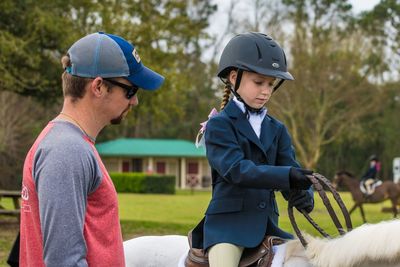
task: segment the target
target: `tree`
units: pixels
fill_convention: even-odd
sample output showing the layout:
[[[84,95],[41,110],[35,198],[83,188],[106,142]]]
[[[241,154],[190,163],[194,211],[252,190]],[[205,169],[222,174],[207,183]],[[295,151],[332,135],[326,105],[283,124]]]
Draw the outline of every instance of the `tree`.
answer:
[[[124,12],[111,12],[111,10],[117,9],[116,5],[110,4],[108,0],[103,2],[103,8],[100,15],[103,19],[103,26],[105,30],[117,29],[135,44],[144,64],[157,71],[166,77],[165,83],[160,90],[151,93],[140,91],[139,96],[139,105],[120,128],[107,128],[102,135],[100,140],[118,136],[139,137],[146,137],[179,138],[194,139],[197,129],[193,129],[193,125],[197,125],[206,118],[212,105],[207,103],[213,94],[212,83],[209,74],[213,65],[201,62],[202,49],[200,42],[210,37],[204,32],[208,24],[208,17],[216,10],[216,6],[209,1],[149,0],[149,1],[132,2],[128,1],[124,2]]]
[[[22,172],[22,168],[23,160],[37,132],[32,133],[32,129],[37,128],[38,124],[37,118],[44,115],[44,113],[40,107],[30,98],[24,97],[12,92],[6,91],[0,91],[0,115],[2,119],[0,123],[0,189],[15,189],[20,187]]]
[[[0,5],[0,90],[4,90],[16,92],[22,95],[32,96],[47,104],[51,103],[61,95],[60,84],[60,76],[61,64],[59,63],[60,57],[73,39],[81,34],[74,25],[68,15],[68,11],[71,7],[63,1],[52,1],[48,0],[36,1],[21,1],[3,0]]]
[[[400,56],[400,1],[396,0],[382,0],[370,11],[364,11],[358,21],[359,23],[366,32],[371,36],[371,40],[376,47],[387,48],[385,59],[390,67],[390,69],[386,69],[386,73],[382,72],[380,77],[385,80],[385,76],[391,78],[398,79],[398,75],[400,75],[400,63],[399,65]]]
[[[355,127],[363,116],[367,116],[376,106],[374,95],[375,87],[368,79],[373,66],[369,62],[374,48],[362,38],[363,34],[356,28],[350,28],[351,17],[350,6],[344,1],[283,1],[289,7],[288,20],[293,24],[294,32],[290,40],[290,50],[288,54],[289,70],[296,78],[295,82],[287,82],[276,94],[271,103],[272,111],[287,124],[292,137],[297,154],[301,162],[308,168],[314,168],[322,155],[324,147],[346,134],[353,134]]]
[[[202,50],[200,42],[209,38],[205,30],[208,24],[208,17],[217,8],[208,1],[152,0],[140,1],[124,0],[120,1],[110,0],[83,0],[63,1],[59,0],[21,1],[4,0],[0,2],[0,94],[6,105],[0,107],[4,112],[3,118],[12,118],[4,122],[0,131],[1,142],[0,161],[1,170],[0,175],[0,186],[19,178],[24,157],[28,148],[47,120],[52,118],[60,107],[61,91],[61,68],[60,59],[67,51],[74,41],[89,33],[103,31],[120,35],[133,42],[146,65],[167,77],[162,89],[154,93],[140,92],[140,104],[135,110],[133,115],[119,127],[110,128],[99,137],[99,141],[122,136],[129,137],[178,137],[192,139],[196,136],[192,126],[205,119],[209,111],[208,100],[212,94],[212,86],[208,74],[213,68],[200,60]],[[36,99],[51,112],[45,113],[33,104]]]
[[[142,93],[141,103],[135,110],[135,116],[121,127],[105,132],[99,139],[113,138],[117,136],[162,136],[166,137],[179,136],[188,138],[193,134],[187,130],[191,127],[180,128],[173,122],[185,120],[191,123],[197,118],[186,116],[186,110],[193,109],[192,115],[206,113],[205,106],[199,106],[200,101],[193,101],[189,99],[196,90],[207,96],[212,94],[208,73],[211,69],[208,65],[201,62],[201,41],[210,37],[204,32],[208,24],[208,18],[217,8],[208,1],[193,0],[189,1],[171,0],[122,1],[108,0],[93,1],[89,0],[62,1],[44,0],[39,2],[6,0],[0,3],[0,56],[0,89],[18,92],[19,94],[33,96],[48,105],[61,96],[60,80],[61,70],[59,60],[73,42],[88,33],[102,31],[121,35],[134,43],[145,64],[165,76],[166,81],[162,89],[151,95]]]
[[[373,79],[377,85],[377,90],[374,91],[374,98],[378,100],[377,108],[371,111],[366,118],[362,119],[355,130],[360,133],[363,132],[368,134],[358,134],[356,139],[354,134],[351,136],[343,136],[327,147],[329,153],[326,153],[327,159],[323,159],[321,163],[325,169],[332,169],[332,166],[336,166],[342,169],[349,169],[356,174],[361,176],[368,165],[368,157],[372,154],[377,154],[381,160],[382,164],[382,170],[380,174],[380,178],[387,179],[392,179],[392,162],[393,158],[399,155],[398,151],[400,146],[398,139],[398,135],[400,124],[396,116],[399,111],[399,101],[400,89],[398,85],[399,75],[399,53],[400,1],[383,0],[371,10],[363,12],[358,18],[355,18],[355,22],[363,31],[362,39],[370,43],[374,50],[369,58],[369,62]]]

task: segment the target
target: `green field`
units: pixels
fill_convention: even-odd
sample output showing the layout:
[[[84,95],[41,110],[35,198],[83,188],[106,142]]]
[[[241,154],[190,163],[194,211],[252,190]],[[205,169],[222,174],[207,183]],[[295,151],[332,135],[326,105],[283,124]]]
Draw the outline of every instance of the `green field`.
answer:
[[[180,234],[184,235],[202,218],[206,207],[210,199],[210,192],[196,192],[193,194],[187,191],[178,191],[176,195],[133,194],[119,194],[120,215],[124,241],[136,236],[147,235],[170,234]],[[18,230],[17,220],[14,218],[0,216],[0,267],[9,266],[4,263]],[[332,235],[337,236],[337,232],[325,208],[316,193],[316,205],[314,210],[311,214],[315,221],[325,230]],[[381,212],[382,207],[386,207],[390,206],[389,201],[377,204],[369,204],[365,205],[365,211],[368,222],[373,223],[393,218],[391,214]],[[287,215],[287,202],[277,193],[277,199],[280,210],[280,224],[283,229],[293,233],[292,228]],[[307,221],[303,218],[301,214],[296,212],[295,214],[299,227],[303,230],[314,235],[318,234]],[[358,226],[362,224],[360,213],[357,209],[352,215],[353,226]],[[350,208],[353,203],[348,193],[340,193],[348,208]],[[0,205],[9,208],[13,207],[11,202],[4,199],[0,201]]]

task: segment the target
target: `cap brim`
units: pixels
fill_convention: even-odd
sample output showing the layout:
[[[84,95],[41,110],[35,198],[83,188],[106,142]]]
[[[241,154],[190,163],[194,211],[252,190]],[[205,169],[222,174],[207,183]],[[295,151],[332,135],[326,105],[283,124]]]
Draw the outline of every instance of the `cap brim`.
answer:
[[[137,72],[130,76],[126,77],[130,82],[145,90],[155,90],[159,88],[162,84],[165,78],[161,75],[144,66],[143,67],[139,72]]]

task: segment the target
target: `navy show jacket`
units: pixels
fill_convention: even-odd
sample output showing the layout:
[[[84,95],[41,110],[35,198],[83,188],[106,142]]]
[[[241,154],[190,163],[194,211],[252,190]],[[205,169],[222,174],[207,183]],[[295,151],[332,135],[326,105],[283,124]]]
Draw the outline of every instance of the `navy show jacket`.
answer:
[[[278,236],[285,238],[293,238],[293,236],[278,227],[278,219],[279,213],[275,198],[274,191],[281,191],[286,200],[289,195],[289,171],[292,166],[300,167],[296,160],[290,136],[286,128],[281,122],[268,115],[264,119],[261,126],[260,139],[255,133],[245,115],[235,103],[231,100],[221,112],[209,120],[206,126],[205,136],[207,157],[212,170],[212,198],[205,213],[205,219],[193,230],[192,237],[193,247],[206,249],[217,243],[229,243],[245,247],[254,247],[258,245],[266,234]],[[309,201],[313,203],[313,190],[309,189]]]

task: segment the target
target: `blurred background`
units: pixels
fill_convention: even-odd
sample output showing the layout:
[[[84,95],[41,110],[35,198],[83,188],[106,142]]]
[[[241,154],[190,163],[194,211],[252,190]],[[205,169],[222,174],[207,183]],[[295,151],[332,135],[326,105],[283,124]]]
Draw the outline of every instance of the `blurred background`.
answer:
[[[399,81],[400,61],[400,0],[365,1],[326,0],[247,0],[243,1],[203,0],[42,0],[38,1],[18,0],[1,0],[0,8],[0,189],[20,189],[22,166],[27,151],[42,128],[60,111],[62,102],[61,77],[62,70],[60,60],[74,41],[89,33],[100,31],[121,35],[135,44],[144,64],[165,76],[166,80],[162,88],[154,93],[139,92],[139,104],[122,125],[109,127],[99,134],[97,143],[121,137],[180,139],[194,141],[201,123],[206,120],[210,110],[214,107],[219,108],[223,87],[216,77],[216,69],[220,54],[227,41],[236,34],[247,31],[259,31],[270,35],[279,42],[286,52],[289,70],[296,79],[292,82],[286,82],[274,95],[268,106],[268,112],[286,124],[291,134],[299,163],[331,178],[337,170],[345,169],[359,176],[368,168],[368,159],[371,154],[377,155],[382,162],[381,179],[392,179],[392,160],[400,155],[400,86]]]

